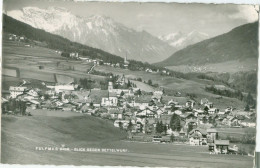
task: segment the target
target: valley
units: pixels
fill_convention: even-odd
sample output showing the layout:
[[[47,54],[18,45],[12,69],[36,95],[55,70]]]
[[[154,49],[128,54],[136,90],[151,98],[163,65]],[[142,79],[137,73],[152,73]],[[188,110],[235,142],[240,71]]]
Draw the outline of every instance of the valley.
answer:
[[[174,32],[170,29],[162,31],[164,35],[158,37],[138,26],[138,31],[122,24],[107,16],[95,15],[78,16],[66,8],[54,7],[41,8],[28,6],[6,12],[3,16],[2,58],[3,62],[2,82],[1,163],[8,164],[28,164],[116,166],[142,166],[159,167],[244,168],[253,167],[256,141],[257,85],[257,63],[258,55],[256,34],[258,26],[256,22],[244,24],[213,38],[203,31]],[[145,15],[138,13],[138,19],[156,19],[161,14]],[[150,24],[161,30],[163,25],[157,24]]]

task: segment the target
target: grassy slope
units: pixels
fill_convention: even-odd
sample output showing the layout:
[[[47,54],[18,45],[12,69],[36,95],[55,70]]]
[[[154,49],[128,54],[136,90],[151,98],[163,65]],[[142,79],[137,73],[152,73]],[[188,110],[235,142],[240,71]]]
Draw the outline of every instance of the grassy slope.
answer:
[[[89,116],[73,116],[61,117],[38,115],[39,116],[25,117],[3,116],[2,119],[2,153],[5,153],[2,156],[2,163],[15,163],[19,162],[24,163],[30,163],[30,159],[34,157],[34,163],[48,162],[47,158],[52,159],[59,159],[60,155],[46,154],[45,156],[39,157],[39,152],[35,151],[35,147],[55,146],[60,147],[63,143],[67,146],[84,147],[88,147],[100,145],[104,142],[111,142],[126,138],[126,134],[122,132],[117,128],[115,128],[111,122]],[[62,112],[58,112],[62,115]]]

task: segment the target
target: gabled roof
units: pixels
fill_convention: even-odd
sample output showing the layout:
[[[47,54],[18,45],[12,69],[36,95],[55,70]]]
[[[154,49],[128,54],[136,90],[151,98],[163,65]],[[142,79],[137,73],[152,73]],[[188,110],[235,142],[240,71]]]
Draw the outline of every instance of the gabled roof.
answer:
[[[185,113],[181,115],[182,118],[186,118],[190,116],[192,116],[196,118],[198,117],[194,116],[194,114],[192,113]]]
[[[115,92],[109,92],[109,97],[117,97],[117,93]]]
[[[97,104],[101,103],[102,98],[104,97],[108,97],[108,90],[91,90],[89,96],[89,97],[93,103],[99,103]]]
[[[198,131],[203,135],[207,135],[207,131],[206,130],[199,128],[198,128],[191,130],[189,133],[190,135],[194,133],[196,132],[194,131]]]
[[[211,129],[207,129],[207,132],[210,133],[215,133],[219,132],[215,129],[209,128]]]
[[[112,109],[108,111],[110,112],[108,113],[113,114],[122,114],[122,110],[118,109]]]
[[[150,95],[143,95],[135,98],[135,102],[140,103],[148,103],[152,100],[152,96]]]
[[[72,95],[73,94],[77,96],[77,99],[82,100],[80,99],[84,99],[84,97],[88,97],[90,93],[90,91],[72,91]]]
[[[215,140],[215,144],[218,145],[229,145],[229,140]]]

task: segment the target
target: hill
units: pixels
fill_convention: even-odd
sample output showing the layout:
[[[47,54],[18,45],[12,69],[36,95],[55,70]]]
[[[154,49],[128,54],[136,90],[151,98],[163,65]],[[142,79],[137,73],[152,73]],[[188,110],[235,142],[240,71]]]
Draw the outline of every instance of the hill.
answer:
[[[95,15],[87,17],[83,17],[74,15],[69,11],[67,9],[54,7],[49,7],[45,9],[34,7],[24,7],[23,9],[19,10],[8,11],[8,15],[18,20],[28,24],[36,28],[42,29],[48,32],[67,38],[71,40],[91,47],[98,48],[110,53],[123,57],[127,56],[130,59],[152,63],[164,60],[177,50],[165,42],[145,31],[137,31],[121,24],[115,21],[110,17]]]
[[[256,61],[258,56],[257,46],[258,42],[257,41],[258,23],[256,22],[254,23],[246,24],[233,29],[229,32],[203,41],[187,47],[183,49],[178,51],[171,56],[167,59],[161,62],[154,64],[157,65],[164,66],[164,67],[168,66],[187,65],[204,65],[212,63],[220,63],[228,61],[237,60],[241,62],[245,61],[250,58]]]

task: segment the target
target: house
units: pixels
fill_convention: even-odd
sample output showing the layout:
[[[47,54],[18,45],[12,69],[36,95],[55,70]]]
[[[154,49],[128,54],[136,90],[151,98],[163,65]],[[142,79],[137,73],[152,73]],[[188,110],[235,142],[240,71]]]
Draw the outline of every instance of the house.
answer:
[[[218,113],[219,111],[219,109],[215,108],[210,108],[208,111],[208,113],[213,115],[214,114]]]
[[[181,115],[180,116],[187,122],[189,120],[197,120],[197,118],[194,114],[190,112],[187,112]]]
[[[188,107],[193,108],[195,105],[195,101],[191,100],[188,100],[186,103],[186,107]]]
[[[36,90],[32,89],[31,89],[26,93],[29,95],[34,97],[38,97],[38,92]]]
[[[111,118],[113,119],[117,119],[122,120],[123,118],[123,111],[119,109],[112,109],[107,112],[109,113]]]
[[[121,85],[121,86],[126,84],[126,80],[124,75],[120,77],[119,77],[117,81],[116,80],[116,84]]]
[[[73,91],[74,90],[74,86],[72,85],[58,85],[54,86],[54,89],[56,93],[60,93],[66,91]]]
[[[12,98],[16,98],[17,96],[22,94],[26,91],[27,87],[23,87],[19,86],[15,87],[16,86],[10,86],[9,89],[11,99]]]
[[[158,116],[156,112],[151,110],[147,108],[138,112],[136,112],[136,117],[145,118],[158,118]]]
[[[151,101],[151,96],[149,95],[141,95],[143,96],[135,97],[134,102],[134,106],[136,107],[140,107],[138,108],[142,110],[145,109],[149,106],[149,104]]]
[[[239,120],[237,116],[233,116],[229,118],[227,122],[228,127],[229,126],[234,126],[232,127],[239,126],[240,126],[241,120]]]
[[[72,52],[71,54],[70,52],[70,57],[73,58],[79,58],[79,54],[76,52]]]
[[[226,154],[228,153],[229,147],[229,140],[215,140],[213,149],[215,153]]]
[[[255,128],[256,126],[256,122],[254,120],[250,119],[244,119],[244,120],[240,122],[240,125],[244,127],[251,127]]]
[[[202,98],[200,104],[203,105],[207,104],[209,101],[207,98]]]
[[[218,131],[215,129],[210,128],[210,129],[205,130],[207,131],[207,138],[213,140],[219,139],[218,138]]]
[[[204,114],[204,110],[200,109],[193,109],[194,115],[195,116],[200,116]]]
[[[115,128],[116,127],[120,127],[120,123],[121,123],[123,128],[126,129],[127,129],[128,124],[129,126],[130,121],[128,120],[122,120],[118,119],[120,120],[115,120],[114,123]],[[133,123],[132,120],[131,122]]]
[[[117,94],[113,92],[108,92],[108,97],[102,97],[101,107],[102,106],[117,106],[118,102]]]
[[[188,134],[189,141],[190,145],[207,145],[207,134],[206,130],[198,128],[191,130]]]
[[[157,96],[156,97],[158,96],[161,97],[163,94],[163,90],[156,90],[153,92],[153,96]]]

